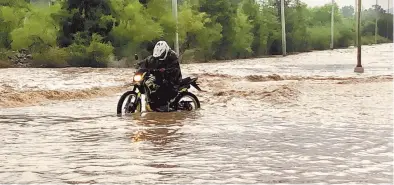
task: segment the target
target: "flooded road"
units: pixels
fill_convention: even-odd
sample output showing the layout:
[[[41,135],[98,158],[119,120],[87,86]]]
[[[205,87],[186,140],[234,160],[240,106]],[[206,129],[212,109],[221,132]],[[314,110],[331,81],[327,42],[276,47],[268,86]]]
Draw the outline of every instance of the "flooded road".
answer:
[[[206,92],[195,92],[202,101],[202,109],[196,112],[184,113],[144,113],[140,115],[116,117],[116,103],[122,92],[126,90],[133,74],[134,69],[99,69],[79,68],[57,69],[0,69],[0,129],[2,133],[0,146],[0,183],[196,183],[284,183],[289,184],[312,183],[393,183],[393,124],[393,43],[374,46],[363,46],[363,58],[364,74],[355,74],[356,49],[313,52],[279,58],[269,58],[242,60],[220,63],[181,65],[184,76],[198,76],[201,86]]]

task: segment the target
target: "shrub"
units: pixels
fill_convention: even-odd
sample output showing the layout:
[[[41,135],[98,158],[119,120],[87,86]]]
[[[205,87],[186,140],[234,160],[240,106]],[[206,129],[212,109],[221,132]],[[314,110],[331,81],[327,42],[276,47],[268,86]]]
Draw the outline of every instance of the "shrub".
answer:
[[[47,52],[35,53],[33,53],[33,59],[32,66],[35,67],[48,67],[53,68],[62,67],[66,67],[68,66],[67,61],[69,57],[69,55],[65,48],[61,48],[55,47],[51,47]]]
[[[355,34],[354,28],[353,27],[352,22],[348,21],[347,21],[343,24],[338,25],[334,28],[336,28],[338,34],[336,36],[335,43],[335,47],[347,47],[353,44],[354,44]]]
[[[368,36],[363,36],[361,39],[361,41],[362,45],[366,45],[375,44],[375,36],[370,35]],[[386,38],[379,36],[377,36],[377,43],[379,44],[381,43],[385,43],[392,42]]]
[[[75,43],[69,46],[67,49],[69,51],[70,55],[68,62],[71,66],[82,67],[107,67],[114,50],[113,46],[109,43],[102,43],[101,41],[102,37],[96,34],[94,34],[90,43],[89,46],[86,46],[81,44],[77,44]]]
[[[192,49],[184,51],[180,57],[180,62],[183,63],[191,63],[195,61],[196,61],[196,53],[199,52],[195,50],[197,49]]]
[[[320,27],[316,26],[318,27],[313,27],[308,29],[308,30],[310,37],[310,49],[318,50],[322,50],[327,49],[330,47],[330,37],[331,33],[330,32],[330,28],[326,26],[322,27]]]
[[[5,60],[9,60],[8,56],[9,57],[11,57],[13,55],[12,51],[4,49],[5,48],[0,48],[0,60],[7,61]]]
[[[89,46],[86,50],[89,58],[90,64],[90,66],[95,67],[107,67],[108,63],[110,59],[113,54],[114,49],[112,45],[109,43],[103,43],[101,42],[102,38],[98,35],[94,34],[93,37],[92,41]]]

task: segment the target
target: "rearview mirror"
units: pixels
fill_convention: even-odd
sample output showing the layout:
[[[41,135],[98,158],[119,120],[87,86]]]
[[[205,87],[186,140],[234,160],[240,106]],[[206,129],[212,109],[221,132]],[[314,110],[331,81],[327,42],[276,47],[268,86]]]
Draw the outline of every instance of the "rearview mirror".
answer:
[[[138,60],[139,58],[137,54],[135,54],[135,60]]]

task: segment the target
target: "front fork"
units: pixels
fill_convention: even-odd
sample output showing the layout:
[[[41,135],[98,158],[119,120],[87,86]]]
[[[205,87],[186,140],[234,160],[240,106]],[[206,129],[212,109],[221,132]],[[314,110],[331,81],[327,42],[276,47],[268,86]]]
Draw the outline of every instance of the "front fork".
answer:
[[[131,96],[128,97],[126,106],[125,108],[127,112],[135,112],[138,107],[138,106],[142,106],[140,105],[138,105],[139,100],[141,99],[141,94],[142,93],[138,92],[136,97],[135,98],[134,102],[131,102]],[[132,91],[135,92],[136,92],[137,88],[138,87],[134,86]]]

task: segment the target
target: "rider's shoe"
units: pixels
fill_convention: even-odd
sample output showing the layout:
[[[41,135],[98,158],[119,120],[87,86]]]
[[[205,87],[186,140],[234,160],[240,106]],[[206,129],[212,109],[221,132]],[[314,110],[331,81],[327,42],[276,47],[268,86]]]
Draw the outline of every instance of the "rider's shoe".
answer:
[[[164,112],[170,112],[174,111],[174,109],[167,105],[162,105],[164,106],[160,106],[159,109],[158,107],[159,111]]]

